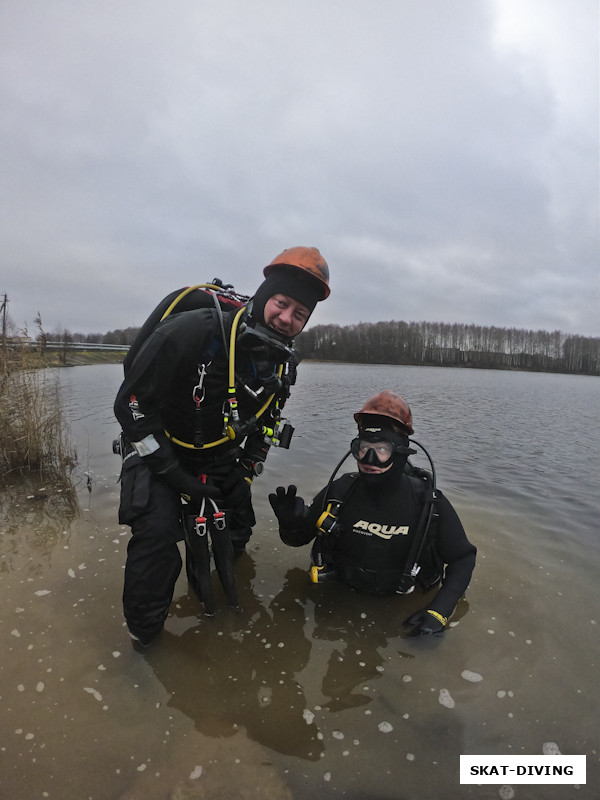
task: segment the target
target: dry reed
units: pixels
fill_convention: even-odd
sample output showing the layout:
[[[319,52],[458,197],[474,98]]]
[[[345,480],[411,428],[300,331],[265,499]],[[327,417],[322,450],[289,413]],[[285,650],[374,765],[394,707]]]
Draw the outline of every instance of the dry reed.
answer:
[[[10,361],[5,357],[0,360],[0,480],[16,473],[38,473],[42,478],[60,483],[67,483],[75,461],[75,455],[69,445],[63,414],[58,374],[47,370],[25,370],[18,361]]]

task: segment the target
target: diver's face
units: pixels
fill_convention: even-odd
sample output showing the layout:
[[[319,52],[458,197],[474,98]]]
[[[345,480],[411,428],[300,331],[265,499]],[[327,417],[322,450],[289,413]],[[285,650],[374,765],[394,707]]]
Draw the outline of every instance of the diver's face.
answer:
[[[302,331],[310,315],[309,309],[301,303],[286,295],[282,294],[275,294],[266,302],[263,314],[265,325],[273,330],[290,338],[294,337]]]

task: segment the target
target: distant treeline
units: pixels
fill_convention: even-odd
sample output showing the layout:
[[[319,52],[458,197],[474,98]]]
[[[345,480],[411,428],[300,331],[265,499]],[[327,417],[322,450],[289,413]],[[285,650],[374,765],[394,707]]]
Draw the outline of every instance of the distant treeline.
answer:
[[[67,332],[67,341],[74,341],[82,343],[91,343],[114,344],[131,345],[140,329],[137,327],[129,327],[125,329],[117,329],[104,334],[98,333],[85,334],[79,333],[72,333]],[[47,338],[51,340],[54,334],[49,334]],[[63,341],[62,337],[54,341]],[[64,338],[64,331],[62,335]]]
[[[362,323],[344,326],[334,325],[317,325],[300,334],[296,341],[303,358],[345,362],[466,367],[573,373],[595,375],[600,374],[600,338],[567,335],[559,331],[553,332],[459,324],[420,322],[387,321],[375,323]]]
[[[342,326],[336,325],[317,325],[300,334],[296,339],[297,347],[303,358],[344,362],[467,367],[573,373],[595,375],[600,374],[600,339],[554,332],[460,324],[421,322],[389,321]],[[71,341],[113,344],[131,344],[139,329],[131,327],[112,331],[105,334],[68,334]]]

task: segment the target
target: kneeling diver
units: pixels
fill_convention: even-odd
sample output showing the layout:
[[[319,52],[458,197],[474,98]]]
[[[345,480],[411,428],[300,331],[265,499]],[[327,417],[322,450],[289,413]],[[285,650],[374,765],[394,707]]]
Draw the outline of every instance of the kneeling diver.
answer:
[[[426,592],[438,586],[438,591],[425,607],[404,621],[408,636],[437,635],[442,633],[459,600],[469,585],[476,558],[476,548],[468,539],[460,519],[450,502],[436,487],[433,462],[431,472],[414,467],[407,458],[417,452],[409,446],[414,443],[429,455],[423,446],[408,437],[414,433],[411,410],[403,397],[391,391],[384,391],[372,397],[354,417],[358,425],[358,437],[352,441],[350,451],[357,462],[358,471],[334,478],[349,452],[336,468],[329,482],[307,507],[294,486],[280,487],[268,497],[278,519],[280,537],[286,545],[300,546],[313,541],[311,577],[315,583],[334,575],[356,589],[377,594],[410,593],[417,584]]]

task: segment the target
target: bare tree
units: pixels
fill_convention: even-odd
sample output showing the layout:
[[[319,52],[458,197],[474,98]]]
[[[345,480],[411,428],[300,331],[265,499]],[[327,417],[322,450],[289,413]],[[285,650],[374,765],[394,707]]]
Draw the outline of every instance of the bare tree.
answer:
[[[594,375],[600,374],[600,338],[568,336],[558,331],[531,330],[444,323],[388,321],[375,323],[363,323],[341,327],[337,325],[322,325],[311,328],[298,337],[298,347],[303,357],[325,360],[350,361],[361,363],[415,364],[503,369],[520,369],[532,371],[573,372]]]

